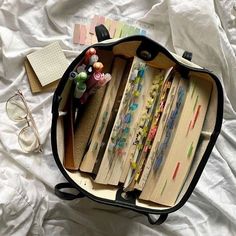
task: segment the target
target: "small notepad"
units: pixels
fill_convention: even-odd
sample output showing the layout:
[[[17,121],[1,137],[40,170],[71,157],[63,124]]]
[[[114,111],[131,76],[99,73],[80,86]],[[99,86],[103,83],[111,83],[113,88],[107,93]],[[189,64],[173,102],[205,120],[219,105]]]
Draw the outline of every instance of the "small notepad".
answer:
[[[68,66],[68,62],[59,44],[59,42],[55,42],[39,50],[28,55],[27,56],[28,59],[31,65],[41,84],[43,86],[47,85],[61,78]]]

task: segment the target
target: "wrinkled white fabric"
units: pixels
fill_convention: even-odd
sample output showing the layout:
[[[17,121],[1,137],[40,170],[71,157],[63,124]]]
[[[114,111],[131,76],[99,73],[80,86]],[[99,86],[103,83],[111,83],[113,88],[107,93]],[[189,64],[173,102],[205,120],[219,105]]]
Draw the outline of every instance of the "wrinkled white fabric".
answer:
[[[153,0],[149,1],[135,0],[100,0],[96,1],[86,0],[60,0],[0,0],[0,160],[0,235],[106,235],[232,235],[236,235],[236,138],[236,76],[236,11],[233,7],[236,3],[232,0],[190,0]],[[193,62],[214,71],[221,79],[224,89],[224,119],[221,133],[199,182],[188,202],[179,210],[169,216],[167,222],[160,226],[153,226],[148,223],[146,217],[131,211],[109,206],[105,206],[86,199],[69,201],[61,201],[53,193],[53,188],[55,184],[65,181],[53,159],[50,143],[51,111],[52,93],[48,93],[32,96],[29,87],[23,64],[25,56],[37,48],[45,46],[58,40],[63,49],[68,60],[73,60],[82,49],[72,43],[73,25],[78,17],[91,17],[95,14],[118,16],[122,19],[130,18],[141,19],[145,22],[154,24],[155,31],[152,38],[170,50],[180,55],[186,50],[193,52]],[[22,152],[18,144],[17,135],[22,128],[22,124],[16,124],[7,117],[5,110],[5,102],[17,89],[21,89],[31,109],[36,122],[44,149],[42,154],[26,154]]]

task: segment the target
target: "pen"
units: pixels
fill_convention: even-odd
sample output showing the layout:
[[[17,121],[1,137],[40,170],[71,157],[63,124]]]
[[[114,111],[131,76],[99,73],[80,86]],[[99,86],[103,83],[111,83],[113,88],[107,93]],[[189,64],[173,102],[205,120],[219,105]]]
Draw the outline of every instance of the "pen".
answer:
[[[86,51],[85,55],[84,64],[86,64],[86,66],[89,62],[91,56],[96,54],[96,52],[95,48],[90,48]]]
[[[74,80],[77,75],[77,73],[73,71],[71,72],[70,72],[69,76],[69,80]]]
[[[102,72],[104,66],[103,65],[101,62],[96,62],[93,64],[93,68],[95,72]]]
[[[86,72],[83,71],[81,72],[75,76],[74,80],[78,83],[83,82],[85,82],[86,81],[88,77]]]
[[[107,73],[98,81],[98,83],[97,84],[99,88],[103,86],[108,82],[111,80],[111,74]]]
[[[77,82],[76,85],[74,93],[74,97],[78,99],[79,98],[81,98],[86,90],[86,84],[83,82]]]
[[[85,72],[81,72],[75,76],[74,79],[76,83],[74,94],[74,97],[77,98],[81,98],[84,93],[85,92],[87,87],[85,83],[85,82],[87,79],[87,73]]]
[[[94,72],[87,81],[87,84],[86,82],[88,89],[89,89],[96,85],[98,81],[103,79],[104,76],[105,75],[99,72]]]
[[[98,62],[98,58],[99,59],[97,55],[95,54],[93,55],[89,58],[89,65],[93,65],[94,63]]]
[[[85,71],[86,65],[82,64],[82,65],[77,66],[76,70],[78,74],[79,73]]]
[[[88,89],[87,90],[80,99],[81,104],[84,104],[87,100],[89,96],[93,94],[100,88],[104,86],[105,86],[105,84],[111,80],[111,75],[108,73],[105,74],[105,75],[102,73],[97,72],[99,73],[93,73],[96,74],[97,78],[95,79],[96,81],[97,82],[93,84],[93,86],[88,87],[88,83],[87,86]]]
[[[95,54],[91,56],[88,60],[89,60],[87,65],[85,66],[85,70],[89,73],[91,74],[92,73],[94,62],[95,64],[98,60],[99,59],[97,55]]]

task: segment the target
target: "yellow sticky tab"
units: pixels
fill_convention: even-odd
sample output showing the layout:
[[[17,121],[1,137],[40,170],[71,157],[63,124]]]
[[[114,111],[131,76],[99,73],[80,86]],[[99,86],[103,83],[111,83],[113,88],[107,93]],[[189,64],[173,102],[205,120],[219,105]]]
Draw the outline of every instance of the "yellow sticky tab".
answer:
[[[136,162],[132,162],[131,160],[131,165],[132,169],[136,169],[137,167],[137,163]]]
[[[121,33],[124,23],[120,22],[117,22],[116,29],[115,33],[114,38],[120,38],[121,37]]]
[[[135,177],[134,179],[137,183],[138,177],[139,179],[140,172],[138,172]]]
[[[133,95],[136,97],[138,97],[140,94],[140,92],[138,91],[134,91]]]

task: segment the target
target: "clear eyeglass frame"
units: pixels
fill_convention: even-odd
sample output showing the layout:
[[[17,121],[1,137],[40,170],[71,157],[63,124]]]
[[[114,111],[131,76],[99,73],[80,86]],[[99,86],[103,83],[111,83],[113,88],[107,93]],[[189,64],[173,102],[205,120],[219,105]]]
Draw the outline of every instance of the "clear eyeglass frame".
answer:
[[[26,126],[22,128],[18,135],[18,142],[22,150],[27,153],[32,152],[42,152],[42,147],[40,142],[39,133],[37,127],[30,110],[22,93],[20,90],[16,90],[18,91],[11,97],[7,100],[6,105],[6,112],[8,116],[12,121],[20,123],[21,122],[26,121]]]

